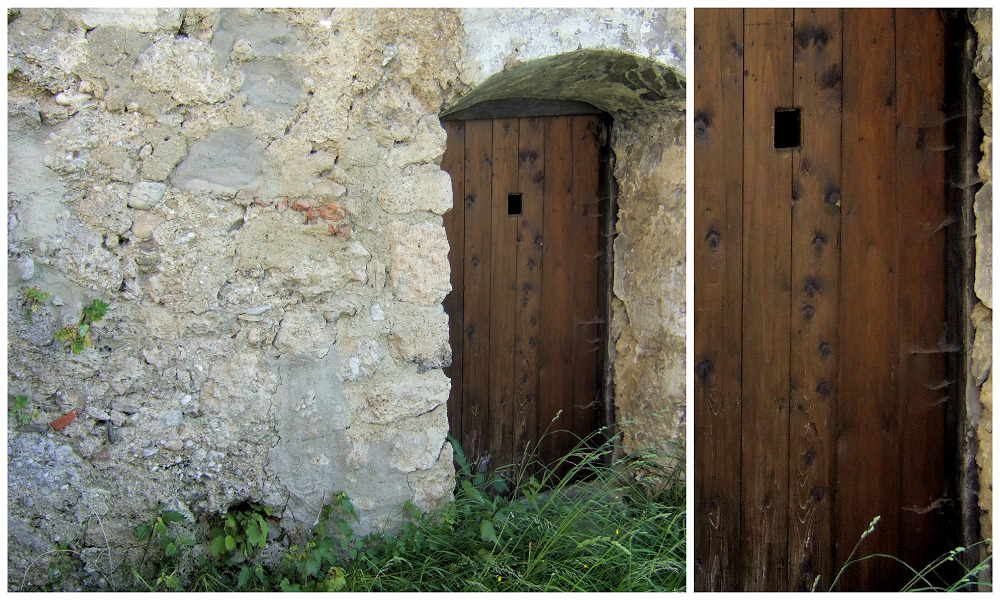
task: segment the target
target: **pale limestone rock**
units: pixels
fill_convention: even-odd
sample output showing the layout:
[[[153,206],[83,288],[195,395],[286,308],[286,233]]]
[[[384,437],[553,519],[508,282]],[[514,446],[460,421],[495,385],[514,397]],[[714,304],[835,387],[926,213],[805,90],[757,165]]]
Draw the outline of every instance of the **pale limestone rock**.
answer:
[[[399,360],[416,363],[420,371],[451,365],[452,358],[448,335],[448,316],[441,305],[421,306],[400,302],[391,307],[393,325],[389,335],[390,346]]]
[[[163,30],[174,34],[180,27],[182,18],[182,9],[133,8],[98,8],[80,9],[79,16],[89,29],[110,25],[147,33]]]
[[[329,352],[331,345],[336,341],[336,332],[321,315],[309,310],[296,310],[285,313],[274,344],[282,352],[310,354],[316,358],[323,358]]]
[[[230,84],[214,66],[215,57],[211,46],[195,39],[187,38],[164,38],[146,49],[138,58],[132,75],[135,82],[151,92],[165,91],[177,102],[181,104],[216,103],[226,99],[231,93]]]
[[[441,449],[437,462],[432,468],[421,471],[415,471],[408,474],[407,480],[413,491],[413,504],[425,512],[433,510],[452,500],[452,491],[455,485],[454,480],[453,447],[447,441]]]
[[[272,211],[248,213],[244,224],[236,234],[236,267],[240,269],[260,268],[268,272],[268,277],[261,282],[260,290],[266,294],[280,295],[292,289],[309,299],[313,299],[332,290],[338,290],[349,284],[361,284],[367,280],[367,265],[372,256],[360,243],[331,236],[324,225],[307,225],[290,221]]]
[[[380,192],[378,198],[379,205],[387,212],[398,214],[421,210],[442,214],[451,209],[453,202],[450,176],[432,164],[407,167],[400,177],[388,183]]]
[[[235,193],[240,190],[254,188],[260,181],[263,161],[261,145],[251,129],[243,127],[219,130],[193,143],[185,159],[177,167],[171,176],[171,183],[189,189]]]
[[[146,179],[156,181],[165,181],[175,167],[187,154],[187,144],[183,136],[165,131],[161,128],[153,135],[148,134],[146,138],[150,140],[151,150],[146,156],[142,157],[141,174]]]
[[[153,232],[164,220],[163,217],[155,213],[145,211],[138,213],[132,224],[131,230],[133,239],[137,241],[144,241],[152,238]]]
[[[391,251],[392,261],[390,277],[395,296],[401,300],[426,305],[440,303],[451,289],[450,278],[450,268],[447,257],[449,246],[444,228],[439,221],[419,221],[415,223],[397,221],[390,224],[389,230],[392,241]]]
[[[140,210],[149,210],[156,206],[162,198],[166,190],[166,185],[158,182],[142,182],[135,185],[128,197],[127,202],[127,206]]]
[[[404,379],[394,378],[374,381],[370,389],[365,394],[358,420],[363,423],[378,424],[394,423],[404,418],[419,415],[447,402],[450,390],[450,380],[438,369],[423,374],[410,376]]]
[[[415,471],[431,469],[437,462],[448,431],[447,409],[443,405],[425,414],[399,423],[400,430],[391,441],[392,449],[389,459],[391,466],[399,471],[407,473]]]

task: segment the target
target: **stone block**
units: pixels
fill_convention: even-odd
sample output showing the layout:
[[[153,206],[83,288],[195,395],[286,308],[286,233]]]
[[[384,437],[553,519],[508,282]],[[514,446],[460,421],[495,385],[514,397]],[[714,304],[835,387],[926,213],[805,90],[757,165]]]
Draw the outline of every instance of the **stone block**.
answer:
[[[448,256],[449,247],[444,227],[437,221],[420,221],[413,223],[398,221],[390,224],[392,266],[390,272],[390,280],[396,297],[404,301],[427,305],[440,303],[451,289]]]
[[[102,26],[115,26],[147,33],[162,31],[170,33],[174,33],[180,28],[182,16],[182,9],[174,8],[169,9],[128,7],[130,8],[94,8],[80,9],[78,14],[89,30]]]
[[[295,354],[308,354],[318,358],[326,356],[336,339],[336,330],[328,324],[322,315],[306,308],[296,308],[286,312],[281,322],[274,344],[280,351]]]
[[[431,411],[398,424],[400,429],[392,439],[389,461],[393,468],[402,472],[409,473],[414,471],[430,469],[437,463],[448,432],[447,408],[442,405]]]
[[[974,204],[974,209],[976,220],[976,242],[975,289],[977,296],[988,308],[992,309],[992,187],[991,182],[987,182],[976,194]]]
[[[443,214],[452,208],[453,199],[450,175],[432,164],[408,167],[397,177],[380,190],[378,197],[379,204],[386,212],[398,214],[421,210],[429,211],[438,214]]]
[[[272,118],[283,118],[289,116],[294,110],[303,89],[303,80],[304,74],[301,68],[293,62],[272,58],[248,62],[242,66],[243,82],[240,92],[246,95],[249,105],[260,110]]]
[[[248,128],[230,128],[217,131],[193,143],[187,156],[177,167],[170,180],[173,184],[187,189],[215,191],[227,193],[235,193],[240,190],[253,188],[261,181],[262,149],[252,130]]]
[[[151,92],[165,92],[177,102],[183,104],[217,103],[227,99],[231,92],[230,82],[215,69],[215,55],[210,45],[195,39],[166,37],[155,43],[140,54],[131,77],[136,84]]]
[[[433,370],[423,374],[400,373],[383,375],[383,379],[376,380],[363,395],[363,403],[357,420],[362,422],[376,425],[394,423],[408,417],[418,416],[446,403],[450,392],[450,381],[441,370]]]
[[[452,356],[449,341],[448,317],[440,304],[429,306],[422,306],[405,303],[394,303],[391,309],[392,315],[392,327],[389,334],[389,344],[398,360],[415,363],[421,372],[434,368],[440,368],[451,364]]]

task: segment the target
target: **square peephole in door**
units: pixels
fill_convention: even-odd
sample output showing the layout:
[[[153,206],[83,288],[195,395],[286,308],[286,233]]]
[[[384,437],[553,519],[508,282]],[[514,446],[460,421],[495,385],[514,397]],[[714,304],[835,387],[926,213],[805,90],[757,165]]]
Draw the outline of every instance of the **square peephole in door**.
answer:
[[[794,108],[789,109],[776,109],[774,115],[774,149],[793,149],[801,147],[801,118],[800,109]]]

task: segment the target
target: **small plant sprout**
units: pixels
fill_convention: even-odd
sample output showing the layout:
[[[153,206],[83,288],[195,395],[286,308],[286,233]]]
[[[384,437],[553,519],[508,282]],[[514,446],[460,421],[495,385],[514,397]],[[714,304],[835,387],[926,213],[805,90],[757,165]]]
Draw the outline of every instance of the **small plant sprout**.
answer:
[[[101,320],[110,306],[99,299],[95,299],[81,310],[81,320],[75,325],[69,325],[57,331],[54,339],[68,342],[71,351],[75,354],[80,354],[84,348],[91,346],[90,329],[92,324]]]
[[[17,395],[14,399],[9,408],[8,413],[8,418],[13,417],[19,423],[23,425],[30,423],[39,416],[37,410],[30,409],[29,397],[25,395]]]
[[[24,294],[29,311],[32,313],[38,310],[51,296],[51,292],[46,291],[42,291],[37,287],[24,289]]]

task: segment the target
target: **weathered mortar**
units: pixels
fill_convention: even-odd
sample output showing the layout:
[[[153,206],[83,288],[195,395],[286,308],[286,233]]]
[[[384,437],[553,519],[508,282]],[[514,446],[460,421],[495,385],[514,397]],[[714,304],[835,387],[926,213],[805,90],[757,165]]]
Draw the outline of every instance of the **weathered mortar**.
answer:
[[[449,288],[447,243],[440,215],[451,207],[448,177],[438,167],[446,140],[436,114],[505,63],[576,49],[581,32],[600,31],[590,46],[625,51],[683,72],[683,11],[567,11],[99,9],[22,10],[9,13],[8,36],[8,367],[9,395],[25,394],[40,415],[27,427],[8,420],[8,585],[18,590],[28,564],[63,540],[82,553],[84,570],[61,579],[65,589],[109,588],[108,566],[135,563],[142,552],[131,528],[150,518],[160,501],[188,516],[201,540],[209,517],[246,498],[280,508],[283,529],[309,528],[323,502],[342,489],[354,500],[366,529],[390,523],[406,499],[427,510],[450,498],[452,467],[445,406],[450,384],[440,369],[451,359],[441,301]],[[612,333],[627,361],[640,349],[652,357],[645,368],[621,366],[620,415],[635,420],[640,443],[672,444],[683,408],[683,259],[683,117],[678,105],[615,115],[621,212],[616,253],[617,312]],[[93,347],[76,356],[51,338],[58,327],[78,322],[81,307],[97,296],[111,303],[109,315],[92,329]],[[539,43],[482,50],[474,31],[503,29]],[[29,316],[22,291],[34,285],[54,296]],[[81,415],[59,433],[44,425],[73,408]],[[43,581],[47,557],[28,572],[27,586]]]
[[[974,379],[969,385],[978,387],[981,410],[975,425],[979,445],[976,460],[979,466],[979,506],[981,510],[980,535],[982,539],[992,537],[992,350],[992,66],[992,9],[970,9],[970,19],[976,31],[978,42],[973,70],[983,90],[983,105],[980,119],[983,135],[981,150],[983,154],[978,167],[978,175],[983,184],[976,193],[973,207],[976,220],[975,243],[975,266],[974,289],[978,303],[971,315],[975,336],[970,358],[970,371]]]

